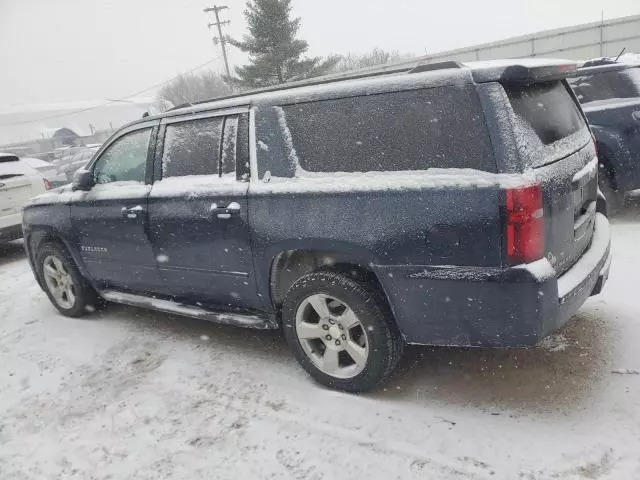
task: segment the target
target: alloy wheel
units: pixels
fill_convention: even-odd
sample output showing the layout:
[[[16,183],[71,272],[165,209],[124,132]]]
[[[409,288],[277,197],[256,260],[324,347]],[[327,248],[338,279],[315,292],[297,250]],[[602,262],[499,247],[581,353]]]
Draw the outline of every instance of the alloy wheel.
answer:
[[[365,328],[351,308],[343,301],[325,294],[315,294],[308,297],[300,303],[296,315],[296,333],[299,341],[304,351],[318,369],[326,374],[337,378],[346,379],[354,377],[360,373],[365,368],[369,352],[369,345]]]
[[[66,270],[62,261],[56,255],[48,255],[43,262],[43,273],[46,284],[56,303],[63,309],[70,309],[74,306],[76,299],[75,285],[71,274]]]

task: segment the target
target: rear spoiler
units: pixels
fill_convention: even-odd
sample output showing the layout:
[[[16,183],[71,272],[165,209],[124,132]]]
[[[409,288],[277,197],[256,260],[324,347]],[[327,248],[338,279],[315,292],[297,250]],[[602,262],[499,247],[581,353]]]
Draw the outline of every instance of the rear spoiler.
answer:
[[[475,82],[480,83],[497,81],[503,83],[530,83],[559,80],[565,79],[573,74],[577,69],[577,64],[570,61],[562,61],[526,59],[521,61],[495,62],[474,62],[464,65],[471,69],[472,76]]]
[[[448,61],[420,64],[408,71],[408,74],[447,69],[461,69],[466,68],[470,70],[474,81],[478,83],[490,82],[517,83],[530,83],[563,79],[575,73],[577,69],[577,64],[571,61],[547,59],[529,59],[500,60],[471,62],[462,63],[455,61]]]

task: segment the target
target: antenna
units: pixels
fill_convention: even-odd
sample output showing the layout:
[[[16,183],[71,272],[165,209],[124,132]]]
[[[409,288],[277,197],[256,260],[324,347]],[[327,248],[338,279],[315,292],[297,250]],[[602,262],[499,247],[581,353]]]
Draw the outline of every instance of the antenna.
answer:
[[[626,48],[625,46],[621,51],[619,55],[618,55],[615,60],[617,63],[618,59],[622,56],[622,54],[625,52]]]

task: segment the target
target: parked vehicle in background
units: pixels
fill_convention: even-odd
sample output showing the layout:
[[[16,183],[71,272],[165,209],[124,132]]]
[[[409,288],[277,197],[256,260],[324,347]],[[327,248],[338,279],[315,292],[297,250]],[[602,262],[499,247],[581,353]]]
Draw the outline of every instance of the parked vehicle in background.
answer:
[[[56,186],[69,183],[72,181],[75,171],[85,166],[91,159],[100,146],[100,144],[92,144],[87,146],[77,147],[71,147],[65,150],[58,159],[54,161],[59,176],[56,179]]]
[[[20,160],[30,166],[36,170],[53,186],[57,179],[58,174],[57,167],[51,163],[37,158],[29,157],[20,157]]]
[[[585,62],[569,80],[582,106],[596,139],[600,166],[599,185],[607,198],[611,211],[617,211],[623,206],[626,193],[640,188],[640,64],[631,65],[604,58]]]
[[[66,177],[69,182],[73,181],[73,176],[76,171],[81,168],[85,167],[99,148],[100,145],[95,145],[93,146],[88,146],[80,151],[76,152],[69,160],[67,164],[61,167],[61,171]]]
[[[11,241],[22,237],[22,208],[26,202],[50,188],[50,183],[38,171],[16,155],[0,153],[0,243]]]
[[[405,343],[416,344],[503,347],[534,345],[551,331],[562,326],[589,296],[600,292],[609,274],[610,234],[604,198],[598,193],[596,150],[585,118],[564,77],[575,66],[546,59],[462,64],[448,62],[342,81],[320,79],[185,107],[133,123],[111,136],[86,169],[78,171],[73,184],[35,199],[24,211],[25,244],[36,278],[60,313],[80,317],[97,298],[252,328],[282,329],[296,358],[318,383],[356,392],[372,388],[389,375],[400,358]]]

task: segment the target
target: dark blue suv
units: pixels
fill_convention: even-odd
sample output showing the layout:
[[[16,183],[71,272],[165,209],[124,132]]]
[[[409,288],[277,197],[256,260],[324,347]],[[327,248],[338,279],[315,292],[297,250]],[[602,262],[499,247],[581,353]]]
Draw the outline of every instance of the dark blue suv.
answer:
[[[582,105],[597,142],[597,147],[600,164],[599,182],[600,188],[606,196],[610,211],[615,212],[623,206],[626,193],[630,191],[640,189],[640,65],[631,65],[604,58],[586,62],[568,79]]]
[[[462,65],[449,63],[397,69],[344,80],[327,78],[184,107],[130,124],[113,135],[70,185],[36,198],[24,211],[25,246],[36,278],[58,310],[68,316],[81,316],[101,299],[262,330],[281,328],[299,362],[319,383],[349,391],[362,391],[376,386],[396,366],[405,344],[507,347],[535,345],[552,330],[562,326],[590,295],[599,293],[608,275],[610,234],[605,202],[597,186],[597,157],[589,128],[565,77],[575,66],[559,62],[526,60]]]

